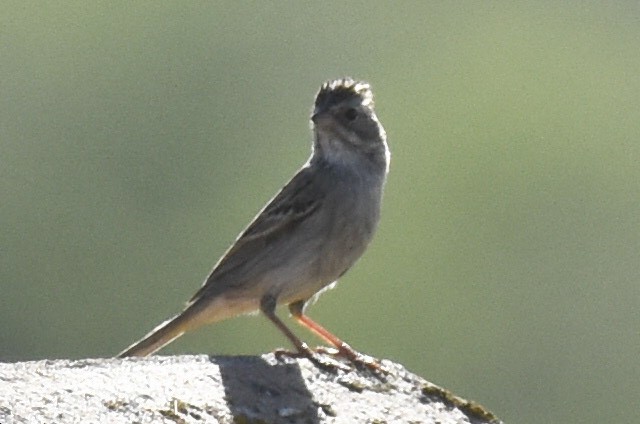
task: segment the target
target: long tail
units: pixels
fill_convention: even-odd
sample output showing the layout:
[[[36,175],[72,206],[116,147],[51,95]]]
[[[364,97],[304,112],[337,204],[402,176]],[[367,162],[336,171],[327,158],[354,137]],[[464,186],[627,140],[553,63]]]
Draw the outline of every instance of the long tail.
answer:
[[[193,327],[193,316],[189,312],[189,308],[178,315],[160,324],[150,332],[142,339],[130,346],[122,352],[118,354],[119,358],[134,356],[146,356],[151,355],[177,338]]]
[[[188,331],[192,330],[202,325],[212,323],[229,317],[233,311],[225,307],[224,299],[201,299],[196,300],[189,304],[185,310],[176,316],[162,323],[152,330],[143,338],[130,346],[118,355],[119,358],[134,356],[146,356],[151,355]]]

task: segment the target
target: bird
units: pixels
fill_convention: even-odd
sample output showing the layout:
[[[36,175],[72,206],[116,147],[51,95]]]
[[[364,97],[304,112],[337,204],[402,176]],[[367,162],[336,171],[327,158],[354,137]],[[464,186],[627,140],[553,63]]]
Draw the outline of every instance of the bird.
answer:
[[[379,363],[360,353],[305,314],[305,307],[323,291],[333,286],[361,256],[371,241],[379,221],[382,198],[390,161],[386,133],[375,112],[373,94],[369,83],[348,77],[325,81],[317,93],[311,115],[312,144],[310,157],[291,179],[264,207],[217,262],[208,276],[180,313],[156,327],[140,340],[122,351],[117,357],[145,356],[153,354],[188,331],[239,315],[260,311],[290,340],[299,355],[304,356],[324,367],[328,362],[319,358],[318,353],[294,334],[276,314],[276,306],[286,305],[294,319],[333,346],[332,352],[358,365],[363,364],[372,369],[380,369]]]

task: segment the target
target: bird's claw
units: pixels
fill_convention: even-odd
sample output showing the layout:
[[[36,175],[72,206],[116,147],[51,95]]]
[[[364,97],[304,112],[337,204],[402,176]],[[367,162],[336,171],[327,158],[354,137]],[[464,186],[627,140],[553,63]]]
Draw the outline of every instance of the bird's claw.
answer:
[[[296,351],[291,351],[284,349],[278,349],[273,352],[276,358],[279,359],[286,357],[293,358],[306,358],[311,361],[314,365],[323,370],[328,372],[335,373],[339,370],[346,372],[351,371],[351,368],[341,363],[334,359],[330,359],[322,355],[322,352],[317,352],[309,348]]]
[[[284,357],[295,358],[306,358],[323,370],[334,373],[338,370],[347,372],[352,371],[352,368],[341,362],[335,359],[330,359],[326,357],[334,358],[339,357],[345,358],[355,367],[361,369],[366,369],[372,372],[386,375],[391,372],[381,364],[380,361],[370,356],[362,354],[353,350],[342,350],[331,347],[319,346],[312,350],[306,346],[297,351],[291,351],[284,349],[278,349],[273,352],[276,358],[280,359]]]

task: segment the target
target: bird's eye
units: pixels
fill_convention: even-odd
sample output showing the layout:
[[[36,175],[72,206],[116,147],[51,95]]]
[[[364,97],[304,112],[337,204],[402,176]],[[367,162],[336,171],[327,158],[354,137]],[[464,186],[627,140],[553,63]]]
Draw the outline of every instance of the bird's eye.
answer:
[[[357,110],[353,108],[349,108],[344,111],[344,117],[349,121],[353,121],[357,118],[358,114]]]

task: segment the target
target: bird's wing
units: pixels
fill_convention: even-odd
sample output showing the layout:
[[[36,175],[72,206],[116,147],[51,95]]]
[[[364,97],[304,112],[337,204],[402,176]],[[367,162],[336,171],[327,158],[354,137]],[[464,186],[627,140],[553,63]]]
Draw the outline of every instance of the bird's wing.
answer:
[[[252,240],[271,237],[287,226],[308,216],[318,207],[323,197],[312,174],[307,168],[303,168],[291,179],[254,219],[250,225],[245,229],[228,253],[233,253],[242,243]]]
[[[289,235],[288,229],[312,215],[319,207],[324,197],[324,193],[318,185],[313,173],[310,172],[308,167],[304,167],[293,177],[263,209],[240,235],[216,265],[203,285],[189,302],[193,302],[214,286],[216,281],[221,276],[240,266],[253,257],[262,249],[284,237]]]

